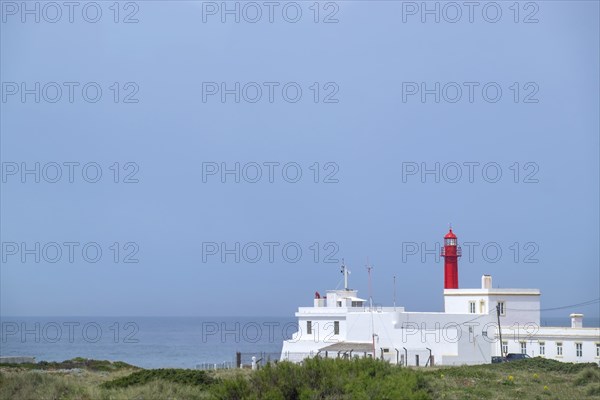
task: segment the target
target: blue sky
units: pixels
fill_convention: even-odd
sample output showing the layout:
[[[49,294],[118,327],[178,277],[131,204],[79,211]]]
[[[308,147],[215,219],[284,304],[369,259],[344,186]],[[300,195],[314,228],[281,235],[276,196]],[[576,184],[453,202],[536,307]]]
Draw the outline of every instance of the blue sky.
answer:
[[[599,298],[599,50],[598,1],[519,3],[518,17],[510,2],[498,2],[502,15],[493,23],[495,9],[475,8],[471,24],[466,7],[455,24],[453,10],[440,8],[440,21],[411,7],[422,3],[345,1],[321,6],[316,24],[313,2],[297,2],[280,12],[287,3],[279,2],[270,24],[266,7],[257,24],[212,12],[218,3],[142,1],[120,9],[117,24],[111,2],[99,2],[103,16],[93,24],[93,10],[74,9],[72,24],[65,8],[59,21],[51,24],[53,10],[40,10],[40,23],[3,2],[1,30],[1,159],[2,163],[1,222],[2,250],[0,312],[4,315],[52,316],[57,315],[291,315],[297,306],[311,304],[314,292],[334,288],[340,282],[339,263],[323,261],[344,258],[352,272],[351,286],[368,296],[367,256],[373,266],[373,296],[376,303],[392,304],[392,276],[397,276],[397,302],[412,311],[434,311],[442,308],[443,264],[432,255],[406,254],[412,243],[434,250],[451,223],[461,242],[477,242],[472,261],[463,256],[459,263],[460,287],[479,287],[481,274],[493,274],[495,286],[541,288],[543,307],[555,307]],[[240,261],[206,253],[214,242],[233,250],[239,242]],[[232,168],[240,164],[240,183],[231,175],[206,175],[207,165]],[[97,243],[103,254],[97,263],[86,261],[80,251],[86,243]],[[103,94],[95,104],[86,100],[80,90],[91,81]],[[230,90],[240,83],[239,97],[202,92],[224,84]],[[302,257],[294,264],[281,253],[282,248],[302,249]],[[576,311],[598,317],[597,306],[554,312],[557,317]],[[88,181],[99,168],[103,174],[97,183],[86,182],[80,171],[89,162]],[[40,162],[40,183],[30,173],[22,183],[21,168],[33,169]],[[39,81],[39,104],[32,93],[21,98],[21,83],[33,90]],[[439,81],[439,95],[408,94],[409,88],[435,90]],[[23,248],[40,243],[39,264]],[[52,242],[60,245],[63,255],[54,263],[46,261],[54,257]],[[70,263],[64,242],[78,242]],[[423,167],[434,170],[437,162],[440,176],[420,174]],[[61,165],[62,178],[52,184],[55,165]],[[256,164],[261,165],[262,179],[252,184]],[[73,102],[69,102],[66,82],[74,82]],[[266,243],[277,242],[271,263]],[[303,92],[298,102],[289,102],[298,86]],[[452,184],[456,165],[461,166],[462,177]],[[268,164],[276,168],[272,184],[268,181]],[[62,97],[53,104],[56,86],[62,87]],[[259,101],[252,103],[257,85],[263,92]],[[289,162],[292,168],[284,178],[280,169]],[[289,183],[298,169],[303,173],[298,182]],[[420,170],[412,176],[405,173],[415,164]],[[468,178],[468,165],[476,169],[471,183]],[[296,8],[303,10],[298,22],[293,21]],[[65,163],[75,170],[72,184]],[[499,248],[503,255],[496,261],[492,251]],[[268,88],[273,86],[273,102],[268,100]],[[453,103],[458,86],[463,96]],[[128,15],[138,23],[122,23]],[[127,254],[138,263],[124,263]],[[254,255],[258,243],[263,255]],[[503,173],[496,183],[494,171]]]

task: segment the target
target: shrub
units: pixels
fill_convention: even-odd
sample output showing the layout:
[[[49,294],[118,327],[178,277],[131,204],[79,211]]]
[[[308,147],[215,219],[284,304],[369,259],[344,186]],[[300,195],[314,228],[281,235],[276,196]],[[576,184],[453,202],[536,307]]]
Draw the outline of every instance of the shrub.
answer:
[[[47,370],[70,369],[79,368],[84,369],[88,369],[92,371],[104,371],[108,372],[123,369],[137,369],[138,367],[119,361],[113,362],[106,360],[95,360],[78,357],[73,359],[59,362],[55,362],[41,361],[37,363],[4,364],[0,364],[0,367],[21,369],[38,370]]]
[[[597,368],[597,364],[593,363],[575,363],[561,362],[556,360],[548,359],[541,357],[536,357],[534,358],[517,360],[505,363],[496,364],[492,364],[493,367],[507,371],[516,370],[529,370],[568,373],[576,373],[588,368],[593,367]]]
[[[162,380],[170,382],[196,386],[207,386],[215,382],[215,379],[208,375],[205,371],[178,369],[151,369],[147,370],[142,370],[134,372],[126,376],[109,381],[102,384],[103,388],[123,388],[134,385],[142,385],[152,381]]]
[[[600,372],[597,367],[595,368],[587,368],[580,372],[574,380],[574,384],[577,386],[584,386],[590,383],[600,383]]]
[[[591,385],[587,390],[587,395],[592,396],[600,396],[600,384],[593,384],[595,385]]]
[[[212,386],[212,393],[215,399],[222,400],[241,400],[247,398],[246,396],[249,391],[249,384],[246,378],[241,376],[237,376],[232,378],[222,380],[216,385]]]
[[[213,386],[213,395],[218,399],[266,399],[270,400],[355,399],[391,399],[421,400],[429,399],[426,380],[423,375],[415,371],[393,366],[386,362],[366,358],[349,360],[339,359],[324,359],[319,357],[305,360],[302,365],[282,361],[275,366],[268,365],[256,372],[246,381],[241,378],[231,381],[225,381]]]

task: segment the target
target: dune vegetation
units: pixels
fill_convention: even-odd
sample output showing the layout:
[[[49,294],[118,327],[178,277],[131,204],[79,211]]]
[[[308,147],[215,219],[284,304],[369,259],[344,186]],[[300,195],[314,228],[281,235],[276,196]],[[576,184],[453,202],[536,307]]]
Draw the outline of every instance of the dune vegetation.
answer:
[[[341,399],[404,399],[408,400],[443,399],[463,400],[474,399],[510,400],[517,399],[600,399],[600,370],[597,364],[573,364],[538,358],[507,363],[472,366],[420,368],[405,368],[370,359],[343,360],[339,359],[310,359],[299,365],[284,362],[267,365],[255,372],[247,369],[210,371],[179,369],[141,369],[125,363],[82,359],[78,358],[59,363],[15,364],[0,364],[0,399],[30,400],[35,399],[61,400],[202,399],[226,400],[261,399],[278,400]]]

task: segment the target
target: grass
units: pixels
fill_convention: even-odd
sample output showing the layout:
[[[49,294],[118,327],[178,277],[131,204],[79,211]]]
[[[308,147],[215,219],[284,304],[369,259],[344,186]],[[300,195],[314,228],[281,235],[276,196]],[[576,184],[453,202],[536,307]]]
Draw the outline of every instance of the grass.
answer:
[[[436,399],[457,400],[481,399],[504,400],[519,398],[524,399],[598,399],[597,395],[600,391],[600,370],[597,364],[585,364],[563,363],[557,361],[540,358],[535,358],[506,363],[475,366],[447,367],[441,367],[423,372],[427,378],[432,392]]]
[[[557,399],[600,399],[600,370],[596,364],[571,364],[538,358],[507,363],[471,366],[422,368],[418,369],[396,367],[376,360],[366,359],[354,360],[316,359],[306,360],[303,365],[284,363],[266,366],[259,371],[241,370],[203,371],[180,369],[164,369],[144,370],[125,363],[82,359],[78,358],[58,363],[16,364],[0,365],[0,399],[31,400],[40,399],[73,400],[190,399],[231,400],[276,399],[289,400],[402,399],[411,400],[442,399],[452,400],[487,399],[493,400],[534,399],[552,400]]]

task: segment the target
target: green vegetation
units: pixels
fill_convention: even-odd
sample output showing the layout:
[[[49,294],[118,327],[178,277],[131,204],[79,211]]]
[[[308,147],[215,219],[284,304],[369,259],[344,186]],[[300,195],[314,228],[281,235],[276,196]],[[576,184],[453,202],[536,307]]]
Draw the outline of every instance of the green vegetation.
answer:
[[[474,366],[443,367],[423,372],[436,399],[462,400],[477,399],[512,400],[516,398],[525,399],[561,399],[598,399],[597,395],[600,391],[600,370],[597,364],[592,363],[588,364],[563,363],[558,361],[541,358],[533,358],[498,364]]]
[[[118,361],[113,362],[106,360],[92,360],[78,357],[71,360],[67,360],[60,362],[49,362],[43,361],[36,363],[7,364],[0,363],[0,368],[11,368],[35,370],[50,370],[73,369],[77,368],[90,370],[93,371],[104,371],[108,372],[123,369],[134,369],[138,368],[124,362]]]
[[[394,367],[387,363],[369,359],[358,359],[352,360],[315,358],[306,360],[302,366],[286,362],[273,366],[269,365],[253,374],[249,378],[239,377],[223,381],[219,384],[214,386],[212,394],[218,399],[226,400],[233,399],[283,399],[287,400],[330,399],[398,399],[415,400],[430,399],[425,389],[426,383],[423,375],[414,370]]]
[[[600,399],[600,370],[596,364],[573,364],[538,358],[505,363],[472,366],[422,368],[418,369],[397,367],[380,361],[368,359],[343,360],[337,359],[310,359],[299,365],[284,362],[265,366],[258,371],[242,370],[203,371],[180,369],[143,370],[125,363],[82,359],[78,358],[59,363],[13,364],[0,365],[0,399],[30,400],[34,399],[87,400],[163,399],[208,400],[286,400],[405,399],[409,400],[434,399],[454,400],[483,399],[499,400],[530,399],[538,400]]]
[[[162,380],[168,382],[177,383],[185,385],[200,386],[208,386],[216,382],[215,378],[208,375],[205,371],[172,369],[153,369],[149,370],[143,370],[103,383],[101,387],[110,388],[123,388],[134,385],[141,385],[146,384],[152,381],[158,381]]]

